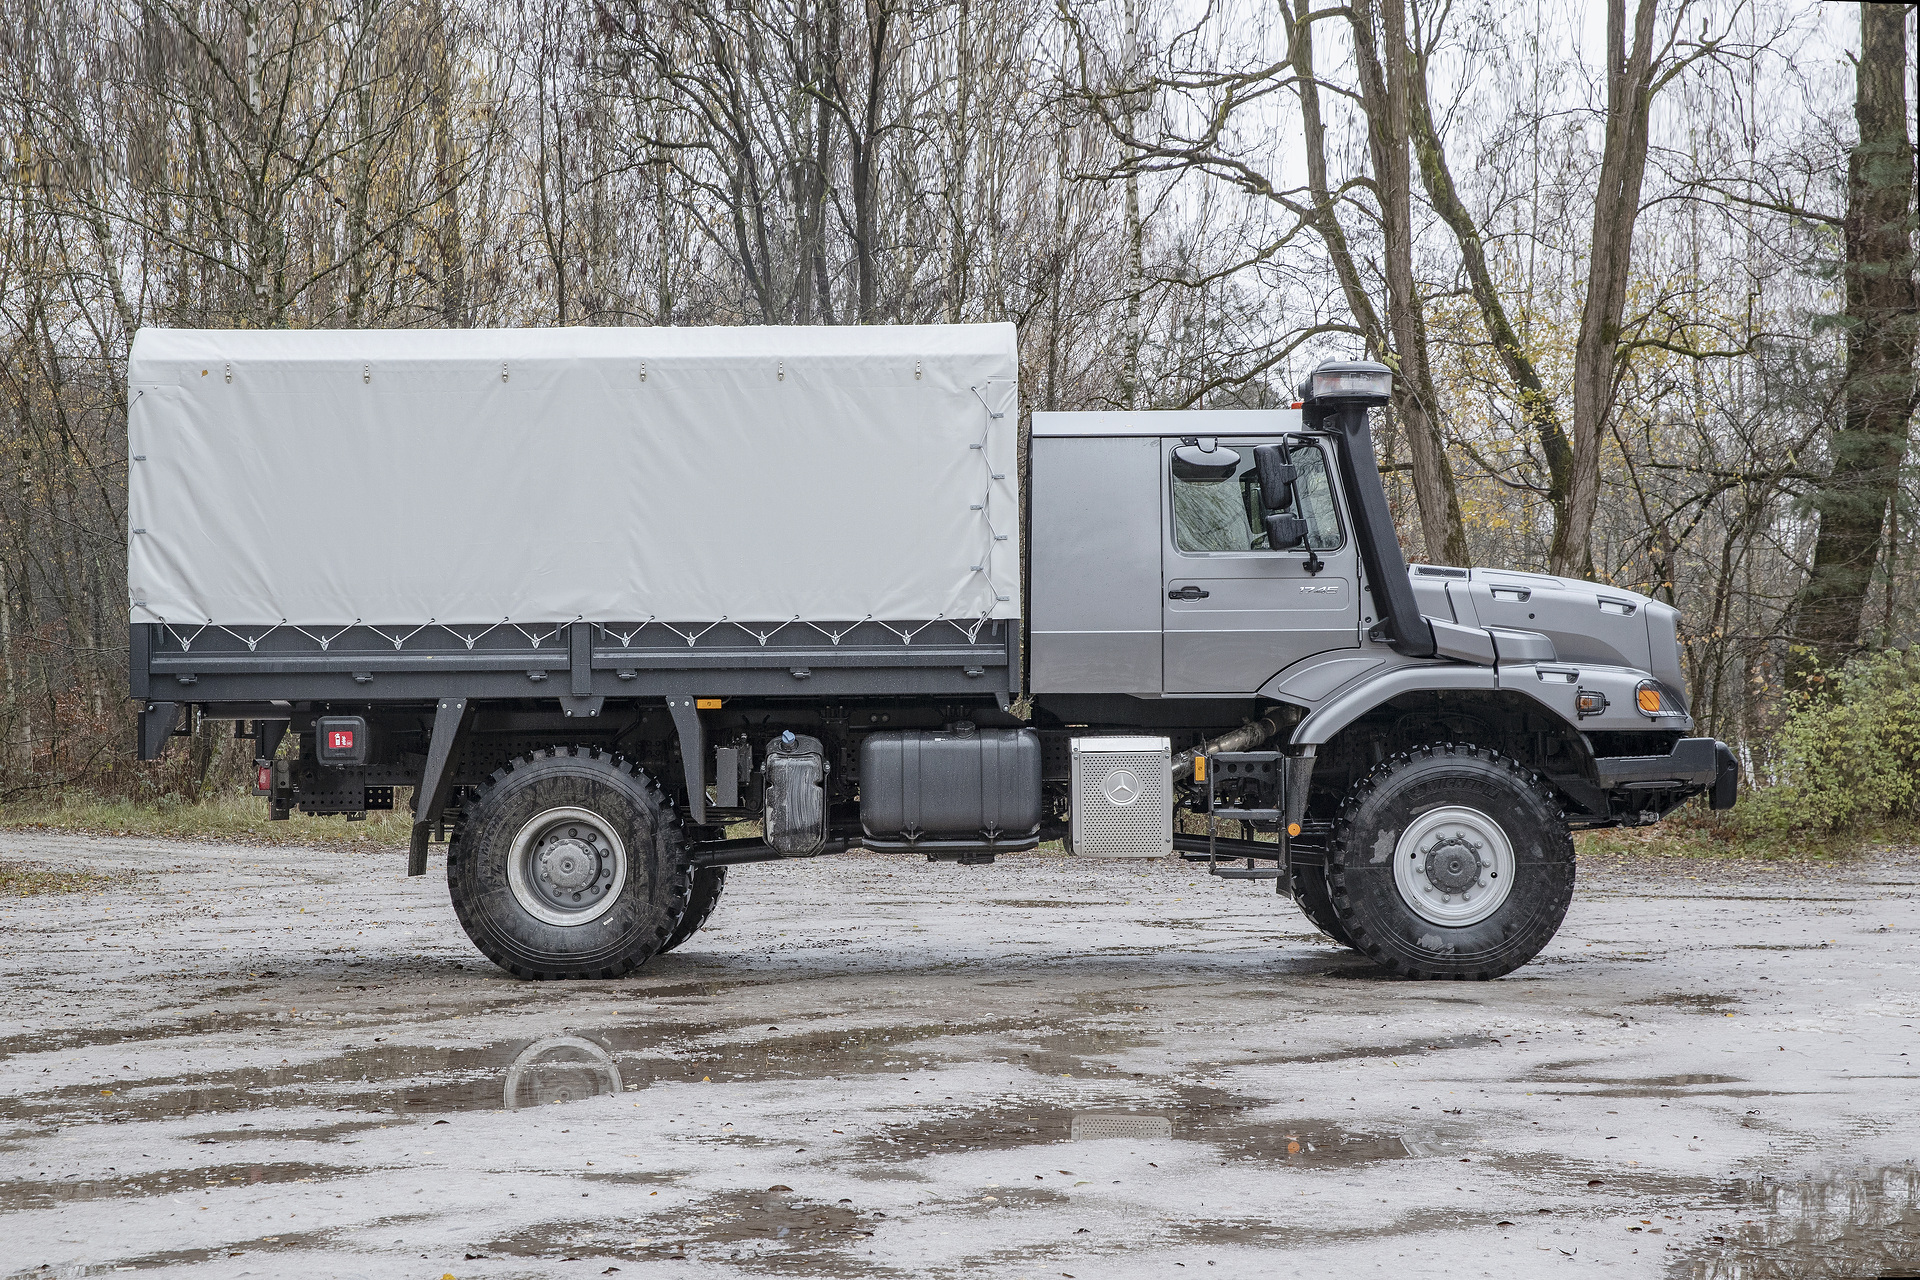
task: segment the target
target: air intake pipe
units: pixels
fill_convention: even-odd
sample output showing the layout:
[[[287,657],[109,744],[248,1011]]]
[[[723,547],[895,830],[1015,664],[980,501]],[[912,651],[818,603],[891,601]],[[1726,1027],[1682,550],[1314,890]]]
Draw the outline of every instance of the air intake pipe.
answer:
[[[1388,403],[1393,373],[1386,366],[1370,361],[1323,362],[1309,376],[1303,390],[1303,424],[1308,428],[1334,432],[1339,466],[1368,583],[1389,646],[1404,657],[1432,657],[1437,652],[1432,628],[1421,614],[1411,588],[1407,565],[1401,552],[1373,449],[1366,409]]]

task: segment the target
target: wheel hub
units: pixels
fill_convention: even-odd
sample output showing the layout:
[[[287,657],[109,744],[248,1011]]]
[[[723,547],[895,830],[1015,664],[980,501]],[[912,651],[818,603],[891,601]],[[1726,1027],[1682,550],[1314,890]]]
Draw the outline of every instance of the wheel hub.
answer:
[[[583,839],[570,835],[566,837],[551,836],[536,858],[539,878],[556,893],[575,894],[591,889],[600,877],[602,859],[590,835]]]
[[[1475,843],[1457,837],[1438,840],[1425,854],[1423,872],[1429,882],[1445,894],[1466,894],[1481,882],[1484,866]]]
[[[1492,916],[1508,897],[1516,868],[1510,841],[1498,823],[1484,812],[1463,806],[1444,806],[1419,815],[1398,837],[1394,854],[1394,882],[1404,902],[1423,919],[1441,925],[1464,928]]]
[[[627,876],[626,849],[612,822],[591,810],[569,806],[538,813],[521,827],[508,854],[508,881],[517,903],[532,916],[549,924],[571,926],[586,923],[606,913],[618,896]]]

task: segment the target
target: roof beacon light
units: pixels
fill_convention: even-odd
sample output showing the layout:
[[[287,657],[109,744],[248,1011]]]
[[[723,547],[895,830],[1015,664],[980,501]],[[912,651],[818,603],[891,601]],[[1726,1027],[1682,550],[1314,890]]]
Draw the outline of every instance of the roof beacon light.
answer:
[[[1328,361],[1313,370],[1307,381],[1305,398],[1309,401],[1357,400],[1370,405],[1382,405],[1388,402],[1392,384],[1392,372],[1387,366],[1371,361]]]

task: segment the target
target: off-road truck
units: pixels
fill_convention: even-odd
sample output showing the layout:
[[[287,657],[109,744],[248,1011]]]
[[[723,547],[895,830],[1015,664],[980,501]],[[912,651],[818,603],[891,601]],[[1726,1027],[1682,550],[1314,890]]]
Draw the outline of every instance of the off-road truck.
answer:
[[[1186,857],[1220,876],[1277,882],[1326,935],[1406,977],[1493,978],[1525,963],[1552,938],[1574,890],[1573,828],[1652,822],[1697,793],[1731,806],[1738,776],[1727,747],[1693,735],[1672,606],[1600,583],[1404,562],[1372,449],[1368,411],[1387,402],[1390,370],[1364,361],[1321,364],[1291,410],[1035,413],[1024,445],[1012,326],[252,332],[143,329],[129,360],[131,687],[143,760],[208,720],[252,741],[257,790],[271,810],[361,818],[411,789],[410,875],[443,839],[453,909],[479,949],[508,972],[532,978],[613,977],[685,941],[711,914],[730,866],[864,848],[975,866],[1055,839],[1076,857]]]

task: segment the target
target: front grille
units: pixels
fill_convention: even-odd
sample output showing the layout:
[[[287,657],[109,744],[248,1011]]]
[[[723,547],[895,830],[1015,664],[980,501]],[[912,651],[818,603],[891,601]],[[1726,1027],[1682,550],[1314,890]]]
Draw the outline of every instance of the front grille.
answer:
[[[1098,857],[1158,857],[1172,852],[1172,794],[1170,741],[1166,738],[1138,737],[1073,739],[1071,843],[1075,855]]]

